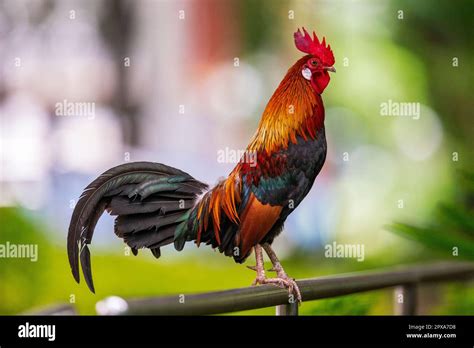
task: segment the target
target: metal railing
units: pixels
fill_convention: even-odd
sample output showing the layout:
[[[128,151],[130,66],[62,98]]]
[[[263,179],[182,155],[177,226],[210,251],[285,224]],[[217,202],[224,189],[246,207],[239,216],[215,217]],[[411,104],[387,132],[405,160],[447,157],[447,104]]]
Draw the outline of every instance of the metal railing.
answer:
[[[417,289],[420,284],[474,279],[474,263],[464,262],[458,262],[448,263],[442,263],[399,267],[382,270],[344,274],[310,279],[297,280],[304,302],[313,300],[322,299],[380,289],[395,287],[397,298],[402,301],[396,301],[395,314],[407,315],[416,314],[417,302]],[[289,297],[287,291],[272,285],[261,285],[236,289],[198,294],[143,298],[126,300],[118,297],[111,297],[99,302],[96,307],[99,315],[203,315],[227,313],[276,306],[276,315],[298,315],[298,303],[288,303]]]

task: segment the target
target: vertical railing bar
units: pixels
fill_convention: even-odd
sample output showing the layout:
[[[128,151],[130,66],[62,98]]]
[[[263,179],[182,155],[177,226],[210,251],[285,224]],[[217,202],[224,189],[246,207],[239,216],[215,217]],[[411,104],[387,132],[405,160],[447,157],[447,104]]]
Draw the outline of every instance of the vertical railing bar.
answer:
[[[299,306],[297,302],[293,302],[295,303],[290,303],[276,306],[276,316],[298,316],[298,308]]]
[[[417,288],[418,288],[416,283],[411,283],[405,284],[399,286],[395,288],[395,309],[394,311],[396,315],[416,315],[417,307]]]

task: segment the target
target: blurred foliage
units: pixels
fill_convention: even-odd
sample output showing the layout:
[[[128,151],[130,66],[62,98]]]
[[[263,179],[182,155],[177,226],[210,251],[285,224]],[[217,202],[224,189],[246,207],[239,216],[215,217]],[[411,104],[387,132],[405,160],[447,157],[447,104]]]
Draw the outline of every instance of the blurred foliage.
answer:
[[[435,7],[430,1],[415,1],[404,0],[391,2],[393,10],[404,10],[406,25],[399,25],[395,26],[397,41],[424,59],[427,75],[429,82],[427,86],[433,97],[432,102],[433,107],[439,111],[443,121],[443,125],[454,137],[459,146],[464,144],[463,149],[466,153],[466,158],[472,158],[474,146],[473,127],[471,119],[474,102],[470,92],[473,86],[474,76],[474,69],[469,69],[470,62],[474,61],[474,42],[472,38],[474,34],[474,27],[472,23],[472,14],[474,10],[474,2],[470,0],[461,0],[456,2],[456,7],[451,0],[438,0]],[[454,57],[458,58],[459,67],[465,67],[459,70],[451,64]]]
[[[471,282],[471,286],[466,286],[466,283],[454,283],[450,284],[446,284],[441,301],[439,306],[434,309],[432,314],[437,315],[442,315],[448,313],[455,313],[459,315],[473,315],[474,311],[474,288]]]
[[[387,226],[389,230],[402,236],[416,240],[427,247],[438,251],[444,256],[448,257],[458,256],[461,258],[474,260],[474,172],[461,172],[458,176],[459,185],[458,183],[459,196],[456,202],[452,203],[440,203],[431,223],[427,226],[417,226],[401,223],[395,223]]]
[[[51,259],[50,257],[51,247],[44,237],[45,228],[26,215],[24,211],[16,208],[0,208],[0,244],[4,245],[8,242],[14,244],[38,244],[38,258],[35,263],[26,258],[0,258],[0,298],[5,300],[0,301],[0,314],[8,314],[15,313],[24,308],[28,308],[36,304],[45,295],[47,291],[44,285],[45,278],[44,278],[51,266]]]
[[[268,11],[268,6],[265,6],[265,2],[261,1],[247,0],[241,0],[237,2],[237,4],[240,13],[242,33],[242,37],[240,41],[243,46],[244,51],[249,52],[253,52],[263,44],[266,37],[268,37],[268,32],[271,27],[269,24],[271,21],[271,17],[272,11]],[[255,35],[255,33],[259,33],[259,35]]]
[[[380,297],[373,293],[366,293],[362,294],[359,294],[320,300],[312,302],[311,307],[307,310],[301,312],[304,315],[366,315],[370,314],[371,309]]]

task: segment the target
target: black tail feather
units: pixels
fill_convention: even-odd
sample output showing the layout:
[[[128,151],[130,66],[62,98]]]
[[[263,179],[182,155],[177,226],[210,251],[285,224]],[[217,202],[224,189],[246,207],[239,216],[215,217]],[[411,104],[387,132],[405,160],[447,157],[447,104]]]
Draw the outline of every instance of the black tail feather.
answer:
[[[77,282],[80,282],[79,265],[80,261],[86,282],[91,291],[94,292],[91,268],[90,253],[88,246],[91,242],[96,224],[105,209],[118,216],[116,226],[117,234],[123,236],[125,240],[131,243],[132,253],[136,255],[139,247],[150,247],[154,256],[159,258],[160,252],[159,247],[172,242],[174,230],[178,224],[172,221],[183,221],[185,215],[192,206],[195,196],[208,186],[196,180],[186,173],[177,169],[159,163],[143,162],[135,162],[118,166],[108,170],[87,186],[76,205],[70,223],[68,235],[68,255],[72,273]],[[146,188],[145,192],[148,198],[143,200],[138,189]],[[156,185],[157,180],[160,184]]]
[[[183,213],[180,212],[176,213],[163,215],[157,214],[142,214],[126,215],[122,215],[116,218],[115,227],[115,232],[117,236],[122,237],[127,234],[131,234],[140,231],[152,229],[158,230],[158,228],[168,225],[178,223],[183,215]]]
[[[172,224],[159,229],[158,231],[152,230],[142,231],[135,233],[127,234],[123,237],[125,242],[131,247],[134,248],[139,249],[152,246],[156,247],[164,245],[162,242],[168,240],[169,238],[173,238],[174,234],[177,224]]]
[[[163,197],[161,195],[157,197],[148,198],[142,201],[140,200],[132,200],[126,196],[117,196],[112,198],[107,208],[108,212],[112,215],[123,215],[136,214],[151,213],[159,211],[166,212],[170,212],[182,210],[186,210],[193,206],[194,198],[186,197],[173,198]]]

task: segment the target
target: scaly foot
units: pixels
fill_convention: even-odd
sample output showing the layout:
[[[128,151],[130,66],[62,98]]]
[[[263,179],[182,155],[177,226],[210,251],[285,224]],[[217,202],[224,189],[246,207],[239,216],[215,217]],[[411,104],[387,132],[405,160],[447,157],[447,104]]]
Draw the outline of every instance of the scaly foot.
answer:
[[[265,275],[262,248],[259,244],[254,247],[256,259],[256,266],[249,266],[247,267],[257,272],[257,276],[253,282],[252,285],[272,284],[288,290],[289,294],[292,294],[296,296],[296,299],[300,304],[302,301],[301,293],[297,284],[294,279],[288,277],[279,263],[275,264],[272,259],[273,267],[270,271],[277,271],[277,277],[273,278],[267,278]]]
[[[300,304],[302,301],[301,293],[297,284],[295,280],[291,278],[287,277],[286,278],[278,277],[273,278],[259,277],[257,276],[252,285],[262,284],[273,284],[277,286],[288,290],[288,293],[296,296],[296,299]]]

